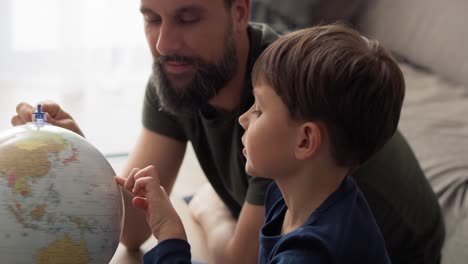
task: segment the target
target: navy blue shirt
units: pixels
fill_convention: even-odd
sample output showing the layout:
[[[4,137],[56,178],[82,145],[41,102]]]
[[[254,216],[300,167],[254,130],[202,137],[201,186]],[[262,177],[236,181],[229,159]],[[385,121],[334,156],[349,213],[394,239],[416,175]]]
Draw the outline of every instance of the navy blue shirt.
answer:
[[[280,235],[285,213],[287,208],[278,186],[273,182],[268,188],[266,195],[266,202],[265,223],[260,232],[260,246],[259,263],[335,263],[384,264],[391,263],[385,247],[385,243],[365,198],[352,177],[347,176],[338,189],[323,202],[311,215],[301,227],[285,235]],[[186,241],[177,239],[170,239],[161,242],[154,248],[144,255],[144,264],[167,263],[191,263],[190,246]]]
[[[166,263],[177,264],[187,264],[191,263],[191,257],[190,246],[187,241],[179,239],[169,239],[160,242],[143,256],[143,263],[146,264]]]
[[[265,223],[260,233],[260,246],[259,263],[356,263],[363,264],[367,263],[378,264],[391,263],[385,247],[385,242],[368,205],[363,195],[352,177],[347,176],[337,190],[331,195],[315,210],[301,227],[285,235],[280,235],[285,213],[287,208],[278,186],[273,182],[267,190],[266,201]]]

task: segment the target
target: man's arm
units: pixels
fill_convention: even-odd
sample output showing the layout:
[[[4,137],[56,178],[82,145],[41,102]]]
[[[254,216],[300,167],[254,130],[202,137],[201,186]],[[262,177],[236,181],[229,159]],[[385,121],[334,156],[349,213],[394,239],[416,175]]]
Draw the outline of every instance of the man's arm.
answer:
[[[258,259],[259,245],[259,232],[263,224],[264,218],[264,206],[259,206],[244,202],[237,224],[230,212],[225,206],[212,188],[201,190],[207,195],[199,195],[199,193],[194,197],[190,205],[194,217],[200,224],[204,232],[207,244],[210,259],[209,263],[257,263]]]
[[[183,159],[186,148],[186,143],[178,141],[143,128],[138,140],[129,158],[121,176],[125,177],[129,175],[130,171],[134,168],[143,168],[149,165],[154,165],[159,172],[161,184],[169,194],[172,189],[178,172]],[[124,220],[121,241],[129,250],[137,250],[144,241],[146,241],[151,234],[151,231],[146,221],[145,215],[139,210],[132,205],[133,195],[126,191],[123,191],[124,203]]]
[[[228,237],[225,246],[221,242],[221,238],[223,234],[218,234],[214,233],[213,235],[207,234],[207,242],[209,247],[213,249],[213,255],[216,263],[258,263],[259,245],[259,232],[263,224],[264,218],[264,206],[258,206],[245,202],[243,206],[232,236]]]

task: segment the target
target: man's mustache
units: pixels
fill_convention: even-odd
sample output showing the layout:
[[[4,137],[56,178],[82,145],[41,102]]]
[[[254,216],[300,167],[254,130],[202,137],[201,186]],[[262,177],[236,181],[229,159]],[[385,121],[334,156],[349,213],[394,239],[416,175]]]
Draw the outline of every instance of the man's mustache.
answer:
[[[193,64],[197,63],[198,60],[196,58],[182,55],[161,55],[156,59],[156,63],[160,65],[166,62],[184,63],[189,64]]]

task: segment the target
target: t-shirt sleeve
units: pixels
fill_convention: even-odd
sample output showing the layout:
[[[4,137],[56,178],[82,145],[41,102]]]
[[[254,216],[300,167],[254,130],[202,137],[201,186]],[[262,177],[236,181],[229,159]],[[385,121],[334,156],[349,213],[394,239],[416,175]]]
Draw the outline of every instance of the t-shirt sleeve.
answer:
[[[181,124],[175,116],[161,109],[159,101],[157,96],[155,87],[149,82],[148,83],[145,93],[144,99],[142,121],[144,127],[152,131],[169,137],[181,141],[187,141],[187,137],[183,128]]]
[[[255,177],[249,177],[249,186],[247,190],[246,201],[251,204],[256,205],[264,206],[265,204],[265,194],[269,184],[273,181],[270,179]]]
[[[143,264],[162,264],[166,263],[175,264],[191,264],[191,257],[190,246],[188,242],[184,240],[178,239],[168,239],[159,243],[152,249],[146,253],[143,257]]]

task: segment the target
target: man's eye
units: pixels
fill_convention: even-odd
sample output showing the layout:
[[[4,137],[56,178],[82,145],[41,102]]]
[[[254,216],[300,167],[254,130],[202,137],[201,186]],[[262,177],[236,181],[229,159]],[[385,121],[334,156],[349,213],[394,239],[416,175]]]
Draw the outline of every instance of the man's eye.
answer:
[[[179,17],[179,21],[182,23],[194,23],[200,20],[200,17],[196,15],[187,13],[184,14],[183,14]]]
[[[159,17],[144,16],[145,22],[148,23],[153,24],[157,24],[161,22],[161,18]]]

